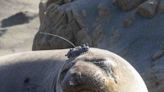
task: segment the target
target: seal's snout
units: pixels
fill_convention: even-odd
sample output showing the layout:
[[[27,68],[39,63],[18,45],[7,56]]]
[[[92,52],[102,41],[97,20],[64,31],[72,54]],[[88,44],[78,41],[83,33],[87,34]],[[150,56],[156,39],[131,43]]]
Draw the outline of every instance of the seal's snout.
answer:
[[[108,89],[108,85],[107,87],[108,81],[108,79],[106,74],[103,69],[102,69],[93,63],[94,62],[79,61],[75,63],[72,67],[67,73],[65,76],[65,77],[62,82],[62,87],[64,92],[109,92]]]

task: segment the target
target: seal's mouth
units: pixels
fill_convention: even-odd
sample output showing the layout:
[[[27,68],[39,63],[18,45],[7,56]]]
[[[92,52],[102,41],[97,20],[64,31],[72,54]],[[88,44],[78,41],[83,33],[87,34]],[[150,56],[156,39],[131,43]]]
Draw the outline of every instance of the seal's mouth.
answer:
[[[95,59],[80,59],[70,62],[69,62],[65,65],[63,70],[62,71],[60,78],[60,83],[62,87],[63,92],[110,92],[109,84],[109,80],[112,80],[113,83],[117,83],[116,78],[114,76],[113,67],[110,61],[105,59],[97,59],[93,58]]]

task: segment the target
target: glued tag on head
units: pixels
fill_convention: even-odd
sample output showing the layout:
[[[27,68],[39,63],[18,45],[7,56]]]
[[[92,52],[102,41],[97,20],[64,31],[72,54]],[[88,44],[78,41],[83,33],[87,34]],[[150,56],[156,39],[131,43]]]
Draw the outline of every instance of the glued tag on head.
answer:
[[[73,58],[78,56],[85,52],[86,52],[90,49],[89,48],[88,44],[83,44],[83,45],[73,48],[72,47],[66,55],[68,58]]]

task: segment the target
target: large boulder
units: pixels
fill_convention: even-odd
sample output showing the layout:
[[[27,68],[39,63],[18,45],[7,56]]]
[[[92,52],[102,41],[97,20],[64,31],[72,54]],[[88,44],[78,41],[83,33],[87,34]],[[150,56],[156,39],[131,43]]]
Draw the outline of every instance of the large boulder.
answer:
[[[87,42],[90,46],[97,47],[109,50],[114,52],[125,58],[127,60],[137,69],[146,82],[147,85],[150,92],[163,92],[164,78],[164,62],[163,64],[164,58],[164,35],[163,28],[164,20],[163,22],[164,16],[162,12],[161,14],[163,5],[161,0],[150,7],[151,8],[147,7],[143,8],[147,11],[138,12],[141,6],[150,1],[156,2],[157,1],[149,0],[145,2],[136,3],[135,8],[132,8],[128,11],[119,7],[117,3],[120,0],[115,0],[115,3],[113,3],[113,0],[58,0],[58,2],[52,0],[50,4],[45,1],[40,3],[40,19],[41,23],[39,32],[36,34],[33,45],[33,50],[58,49],[69,48],[73,46],[67,42],[59,37],[39,33],[42,32],[49,33],[63,37],[70,41],[76,45],[80,45]],[[144,16],[147,12],[151,12],[148,15]],[[136,2],[140,0],[130,0]],[[125,5],[129,5],[128,1]]]
[[[151,17],[155,15],[156,13],[159,2],[159,0],[148,0],[143,3],[144,4],[139,5],[138,9],[137,10],[140,15],[147,17]]]
[[[113,0],[115,4],[119,7],[124,10],[130,10],[135,8],[140,4],[145,1],[147,0]]]

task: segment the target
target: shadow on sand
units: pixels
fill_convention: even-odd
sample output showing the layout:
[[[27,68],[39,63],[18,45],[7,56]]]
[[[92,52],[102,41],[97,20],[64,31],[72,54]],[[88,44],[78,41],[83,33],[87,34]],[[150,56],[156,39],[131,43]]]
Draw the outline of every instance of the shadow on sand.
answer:
[[[29,16],[27,13],[29,12],[19,12],[11,16],[9,16],[9,17],[2,20],[1,22],[1,26],[2,28],[7,27],[18,25],[27,23],[31,22],[29,21],[33,19],[37,16],[35,15]]]

